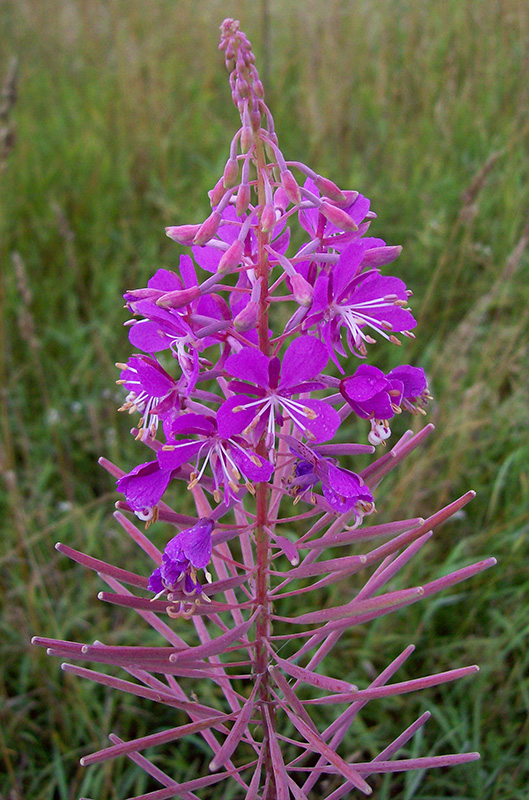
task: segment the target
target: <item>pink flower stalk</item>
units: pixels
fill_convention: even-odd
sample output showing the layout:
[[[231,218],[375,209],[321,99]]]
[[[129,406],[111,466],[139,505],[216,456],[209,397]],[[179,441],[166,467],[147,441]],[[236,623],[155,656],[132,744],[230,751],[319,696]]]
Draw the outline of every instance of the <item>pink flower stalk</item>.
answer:
[[[125,755],[151,775],[155,789],[133,800],[196,799],[200,791],[228,778],[237,783],[245,800],[282,800],[324,796],[327,775],[342,781],[325,799],[336,800],[353,790],[371,795],[371,775],[461,764],[478,758],[477,752],[399,759],[399,752],[430,717],[427,711],[374,758],[346,758],[339,747],[366,703],[437,686],[475,673],[474,665],[402,681],[397,672],[414,650],[410,645],[368,685],[356,686],[339,676],[322,675],[317,668],[349,628],[392,613],[471,577],[496,563],[491,557],[420,586],[394,589],[388,585],[440,526],[474,497],[471,491],[429,517],[368,525],[380,482],[427,437],[434,426],[428,425],[414,436],[410,430],[361,472],[344,468],[338,457],[373,452],[390,434],[388,420],[401,413],[422,411],[429,394],[423,370],[404,364],[387,374],[364,362],[374,340],[401,343],[395,334],[411,335],[416,322],[407,304],[410,294],[401,280],[382,271],[401,250],[367,234],[373,216],[366,197],[343,189],[299,162],[287,162],[281,152],[249,42],[235,21],[227,18],[221,26],[221,43],[241,124],[232,141],[224,173],[210,194],[212,211],[204,223],[167,228],[168,236],[193,250],[180,258],[179,274],[159,269],[144,288],[128,291],[124,297],[133,316],[129,337],[137,352],[119,367],[126,396],[122,409],[141,415],[133,434],[150,453],[127,473],[104,459],[100,461],[116,480],[120,499],[115,519],[146,554],[141,575],[58,544],[58,551],[99,574],[109,588],[99,599],[134,611],[161,636],[161,646],[86,644],[35,637],[33,641],[66,661],[62,669],[98,683],[186,712],[187,724],[125,742],[112,733],[110,746],[80,759],[85,766]],[[211,751],[210,772],[192,781],[166,774],[141,753],[150,746],[173,742],[189,734],[202,736]],[[370,444],[344,441],[343,428],[351,411],[371,423]],[[187,487],[194,501],[197,516],[179,513],[164,501]],[[343,358],[351,353],[363,360],[353,374],[339,379],[326,371],[329,360],[344,374]],[[337,705],[335,721],[322,730],[311,710],[314,705]],[[203,681],[212,680],[225,695],[217,708],[200,699]],[[322,588],[342,582],[342,605],[321,607]],[[76,660],[121,667],[127,678],[76,665]],[[290,228],[297,220],[309,239],[296,250],[290,248]],[[290,321],[278,331],[275,309],[291,303]],[[285,613],[285,598],[299,597],[304,607]],[[284,741],[300,751],[288,760],[281,746]],[[350,586],[350,576],[365,576],[360,590]],[[364,541],[364,552],[348,553],[347,547]],[[309,527],[296,539],[291,530],[306,522]],[[131,514],[145,522],[148,535],[133,523]],[[342,557],[326,553],[331,548],[345,548]]]

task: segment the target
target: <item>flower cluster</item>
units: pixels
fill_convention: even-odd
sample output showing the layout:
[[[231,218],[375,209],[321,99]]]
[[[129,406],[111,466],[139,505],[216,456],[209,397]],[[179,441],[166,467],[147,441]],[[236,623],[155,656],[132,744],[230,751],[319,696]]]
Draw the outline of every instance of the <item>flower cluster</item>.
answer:
[[[352,375],[339,381],[325,372],[330,359],[343,375],[348,354],[365,360],[372,332],[391,342],[398,342],[396,334],[411,336],[416,323],[407,303],[410,293],[399,278],[383,274],[381,269],[396,259],[401,250],[367,234],[374,215],[366,198],[356,192],[343,191],[299,162],[287,164],[278,148],[270,114],[261,97],[259,80],[252,78],[240,98],[234,90],[243,123],[233,140],[223,177],[211,193],[212,213],[202,225],[168,227],[169,237],[191,247],[191,254],[180,255],[179,274],[159,269],[144,288],[128,291],[124,296],[131,314],[129,342],[142,351],[121,365],[120,382],[129,391],[122,409],[140,413],[137,436],[156,450],[156,460],[138,465],[117,482],[130,510],[149,523],[157,518],[159,503],[174,481],[186,481],[189,489],[199,485],[227,507],[255,490],[255,483],[269,481],[278,464],[277,436],[288,427],[297,443],[289,449],[298,458],[287,486],[296,498],[341,514],[350,507],[374,508],[373,496],[360,476],[316,455],[307,445],[333,440],[344,420],[343,401],[360,417],[371,420],[370,444],[378,445],[390,436],[388,420],[402,410],[421,410],[428,396],[424,371],[418,367],[402,366],[385,375],[376,368],[362,363]],[[296,310],[275,337],[269,329],[268,310],[290,300]],[[296,217],[308,240],[289,254],[291,226]],[[304,177],[303,186],[297,183],[290,166]],[[259,164],[259,150],[269,154],[269,160]],[[303,442],[311,457],[302,456],[299,449]],[[197,275],[197,267],[208,273],[202,281]],[[252,202],[254,189],[264,202]],[[163,442],[156,438],[161,422]],[[314,489],[321,481],[322,495]]]
[[[84,765],[126,754],[163,785],[151,798],[186,797],[230,775],[249,798],[303,797],[330,773],[343,778],[342,786],[327,797],[336,800],[355,788],[370,795],[369,774],[463,763],[478,756],[472,753],[392,761],[392,757],[429,718],[424,714],[374,759],[350,763],[337,753],[355,715],[370,700],[447,682],[476,671],[473,666],[385,686],[413,650],[408,647],[365,689],[315,671],[345,630],[391,612],[452,585],[492,565],[491,558],[421,586],[383,593],[384,587],[428,540],[434,528],[459,510],[474,494],[470,492],[428,518],[366,525],[375,507],[377,485],[430,433],[432,425],[415,434],[409,431],[367,467],[354,469],[356,454],[371,454],[390,437],[389,420],[401,412],[423,413],[429,396],[424,370],[404,364],[386,373],[366,362],[370,346],[412,337],[416,322],[407,303],[412,292],[386,269],[400,255],[400,248],[368,234],[375,215],[367,198],[355,191],[344,190],[300,162],[287,162],[282,155],[249,43],[233,19],[221,25],[221,43],[241,124],[232,140],[223,174],[210,193],[211,213],[204,222],[167,227],[168,236],[191,251],[181,254],[177,273],[159,268],[144,287],[125,292],[130,343],[136,352],[119,366],[124,395],[122,409],[138,416],[133,434],[150,456],[126,473],[106,460],[101,461],[117,480],[119,523],[155,564],[142,576],[59,545],[60,551],[101,574],[114,592],[101,594],[103,600],[135,610],[168,641],[168,647],[121,647],[36,639],[54,654],[123,666],[139,684],[68,664],[66,670],[188,712],[189,724],[126,743],[112,735],[113,746],[81,759]],[[139,753],[143,748],[187,734],[201,735],[212,751],[211,774],[179,784]],[[187,696],[178,679],[209,676],[222,688],[227,704],[223,713]],[[321,608],[321,589],[375,566],[361,590],[341,606]],[[281,713],[291,722],[302,754],[289,762],[283,760],[275,721]],[[315,610],[288,617],[278,615],[281,598],[315,591]],[[336,721],[321,734],[308,712],[310,704],[346,703]],[[382,538],[384,542],[366,553],[326,558],[324,550]],[[189,642],[161,618],[189,617],[200,642]],[[167,501],[184,494],[195,502],[196,516],[176,512]],[[251,748],[251,762],[231,761],[239,743]],[[297,225],[305,240],[293,248],[290,231]],[[256,738],[249,724],[258,717],[264,736]],[[127,513],[145,522],[149,535],[134,525]],[[299,522],[312,520],[306,533],[294,535]],[[247,678],[248,691],[242,694],[233,679]],[[307,765],[303,760],[310,752],[320,754]],[[145,594],[135,595],[122,585],[129,584]],[[356,426],[349,426],[351,412],[359,418]]]

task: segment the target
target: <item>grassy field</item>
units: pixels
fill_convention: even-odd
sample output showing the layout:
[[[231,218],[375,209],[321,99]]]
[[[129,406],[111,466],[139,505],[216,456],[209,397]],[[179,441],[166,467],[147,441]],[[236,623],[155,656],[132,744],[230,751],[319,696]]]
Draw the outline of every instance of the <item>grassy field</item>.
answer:
[[[439,530],[413,577],[427,581],[481,556],[496,555],[498,566],[443,596],[349,635],[329,662],[328,673],[343,675],[345,663],[361,683],[411,641],[418,645],[406,678],[477,662],[483,666],[479,677],[410,698],[372,704],[349,740],[350,753],[373,754],[425,708],[434,714],[413,755],[479,748],[483,761],[460,768],[380,781],[374,793],[378,800],[523,800],[529,783],[529,437],[529,6],[525,0],[325,0],[271,0],[268,29],[263,29],[264,2],[193,0],[4,0],[0,5],[0,78],[6,78],[12,56],[18,57],[18,97],[8,116],[17,136],[0,152],[0,340],[2,516],[0,658],[1,667],[0,796],[5,800],[67,800],[81,795],[112,800],[154,788],[129,761],[82,769],[78,757],[103,745],[108,730],[129,738],[179,723],[143,702],[134,702],[60,673],[59,664],[28,645],[32,634],[121,643],[158,643],[124,610],[109,610],[98,603],[98,579],[60,558],[52,546],[58,540],[107,560],[134,565],[137,555],[112,522],[114,486],[95,461],[101,453],[130,470],[139,457],[118,407],[114,362],[129,356],[121,297],[124,289],[142,285],[157,267],[176,265],[180,249],[164,236],[164,225],[200,221],[208,211],[207,191],[218,179],[237,120],[217,44],[218,25],[227,15],[239,16],[260,60],[283,151],[340,183],[368,195],[378,216],[372,232],[404,248],[397,272],[413,290],[419,337],[398,351],[380,347],[379,365],[386,368],[403,359],[427,369],[435,397],[430,417],[438,429],[427,445],[386,485],[378,500],[380,520],[427,513],[471,487],[479,493],[464,515]],[[162,752],[159,763],[177,776],[201,769],[204,755],[200,738]],[[237,797],[219,788],[204,797]]]

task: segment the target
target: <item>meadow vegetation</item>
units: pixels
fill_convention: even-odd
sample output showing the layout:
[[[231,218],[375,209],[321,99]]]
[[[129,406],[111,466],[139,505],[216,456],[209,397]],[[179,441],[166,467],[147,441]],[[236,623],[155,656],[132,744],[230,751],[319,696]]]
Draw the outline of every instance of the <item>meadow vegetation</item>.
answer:
[[[156,637],[125,609],[104,607],[97,599],[99,580],[53,551],[55,540],[138,571],[148,568],[112,522],[115,487],[95,461],[102,453],[128,470],[139,461],[126,416],[115,412],[122,399],[114,364],[130,355],[120,297],[125,289],[143,286],[156,267],[176,267],[181,249],[164,236],[164,226],[201,221],[208,213],[207,193],[220,175],[237,121],[217,44],[219,23],[228,15],[239,17],[266,71],[265,88],[284,154],[371,198],[377,216],[372,233],[405,249],[393,269],[414,291],[413,308],[419,320],[416,342],[405,341],[405,355],[380,346],[378,366],[387,370],[403,359],[427,370],[435,398],[429,416],[438,429],[425,446],[377,493],[378,521],[428,514],[471,487],[479,494],[458,519],[438,530],[413,578],[428,581],[480,557],[497,556],[499,565],[453,591],[345,635],[326,672],[363,684],[410,641],[418,646],[411,671],[416,675],[478,662],[483,668],[477,677],[411,697],[371,704],[347,739],[348,756],[373,754],[422,711],[431,708],[434,717],[410,748],[412,754],[481,750],[483,760],[457,769],[381,779],[374,796],[385,799],[523,800],[529,781],[529,545],[529,370],[529,6],[525,0],[324,0],[254,2],[203,0],[5,0],[0,5],[0,80],[8,75],[12,56],[18,57],[18,97],[8,114],[17,136],[3,151],[1,169],[0,409],[3,537],[0,551],[1,625],[0,797],[12,800],[67,800],[81,795],[112,800],[152,789],[143,772],[125,759],[84,770],[78,757],[103,745],[107,730],[129,739],[184,720],[155,717],[149,703],[129,699],[59,672],[59,664],[28,645],[33,633],[73,640],[157,644]],[[205,763],[201,738],[161,750],[158,764],[175,773],[190,775]],[[360,440],[366,426],[352,422],[351,439]],[[263,32],[263,12],[268,7],[268,33]]]

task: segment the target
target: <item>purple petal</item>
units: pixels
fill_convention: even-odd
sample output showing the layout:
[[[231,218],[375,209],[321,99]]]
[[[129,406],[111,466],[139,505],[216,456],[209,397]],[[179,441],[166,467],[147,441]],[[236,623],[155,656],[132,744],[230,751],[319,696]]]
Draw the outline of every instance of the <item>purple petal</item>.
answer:
[[[383,276],[376,271],[363,274],[354,288],[354,297],[355,301],[363,302],[380,298],[386,296],[393,295],[402,300],[407,300],[406,287],[405,283],[398,278],[391,276]]]
[[[359,476],[348,470],[329,464],[328,477],[329,483],[336,492],[345,497],[352,497],[356,500],[361,499],[369,502],[373,502],[373,498],[368,488],[363,482]]]
[[[174,557],[164,553],[163,560],[160,570],[162,578],[165,584],[172,586],[176,585],[180,577],[186,570],[188,566],[188,562],[183,556],[181,548],[180,546],[177,552],[175,547],[175,555]],[[181,557],[177,558],[176,552]],[[179,539],[178,535],[175,539]]]
[[[158,269],[156,273],[149,280],[147,285],[149,288],[153,288],[163,290],[164,292],[168,292],[182,289],[182,284],[179,278],[174,272],[164,269]]]
[[[329,276],[325,273],[320,273],[314,285],[313,300],[310,315],[307,320],[307,324],[312,324],[312,315],[322,314],[329,307]]]
[[[269,359],[268,374],[268,386],[274,390],[278,388],[279,377],[281,370],[281,360],[276,356],[274,356]]]
[[[218,230],[218,236],[220,239],[228,244],[232,244],[238,237],[241,226],[241,220],[236,213],[236,209],[232,206],[227,206],[222,213],[221,220],[222,220]]]
[[[357,499],[353,497],[345,497],[336,492],[328,485],[323,485],[323,494],[325,498],[334,512],[342,514],[351,511],[354,507],[357,501]]]
[[[153,592],[157,594],[164,590],[164,586],[162,582],[161,573],[161,568],[157,567],[153,572],[149,578],[148,583],[148,590]]]
[[[149,353],[153,353],[161,351],[168,348],[170,343],[164,331],[160,329],[160,325],[156,322],[148,320],[142,320],[137,322],[130,328],[129,335],[129,340],[133,346]]]
[[[274,250],[280,254],[284,254],[288,248],[290,240],[290,228],[286,227],[280,234],[281,227],[286,223],[284,221],[282,225],[278,225],[274,230],[272,235],[273,245]]]
[[[370,208],[370,200],[361,194],[358,195],[352,204],[344,209],[355,222],[358,226],[365,218]]]
[[[254,402],[255,398],[243,395],[236,395],[226,400],[218,410],[217,417],[218,432],[220,437],[227,439],[236,434],[242,433],[247,426],[252,422],[259,409],[259,405],[253,405],[249,408],[238,411],[234,410],[236,407]]]
[[[175,386],[175,381],[158,363],[153,360],[141,357],[138,357],[135,361],[135,367],[143,389],[151,396],[161,398],[166,396]]]
[[[207,565],[211,557],[211,548],[212,550],[211,536],[213,528],[213,522],[207,518],[203,518],[198,521],[196,525],[180,534],[182,538],[182,548],[185,556],[195,568],[202,569]]]
[[[193,246],[192,249],[193,256],[197,264],[203,269],[212,273],[216,273],[223,251],[217,248],[206,246]]]
[[[302,402],[304,406],[312,410],[316,415],[315,419],[309,419],[301,413],[288,409],[289,414],[299,425],[304,430],[308,430],[312,435],[312,440],[316,443],[325,441],[329,439],[333,438],[340,424],[341,420],[337,411],[328,404],[316,399],[304,399]]]
[[[357,240],[348,245],[342,252],[339,259],[333,269],[333,290],[336,297],[339,297],[352,280],[357,277],[364,257],[364,247],[363,242]]]
[[[182,537],[183,531],[170,539],[164,548],[163,557],[164,561],[174,561],[183,562],[184,558],[182,542]],[[187,530],[193,530],[191,528]]]
[[[225,366],[226,371],[234,377],[254,383],[261,387],[265,388],[269,386],[268,379],[269,359],[257,349],[246,347],[237,353],[230,355],[226,361]]]
[[[251,481],[256,482],[267,482],[270,478],[274,470],[273,465],[266,459],[250,451],[248,452],[235,447],[231,447],[230,454],[240,472]],[[259,466],[252,460],[255,459],[259,461]]]
[[[302,336],[292,341],[283,356],[280,387],[285,388],[312,378],[321,372],[325,367],[328,361],[328,354],[325,345],[319,340],[312,336]]]
[[[117,491],[125,494],[127,502],[134,511],[155,506],[161,499],[171,479],[171,471],[163,470],[156,461],[139,464],[129,473],[117,481]]]
[[[194,434],[202,434],[208,436],[212,435],[215,431],[215,419],[204,415],[191,413],[184,413],[174,421],[171,428],[171,436],[183,435],[188,436]]]
[[[380,392],[389,388],[389,382],[383,372],[379,369],[373,366],[362,364],[357,369],[353,375],[343,380],[342,383],[343,390],[342,394],[348,399],[361,403],[370,399]]]
[[[404,386],[403,391],[404,398],[408,399],[420,397],[423,392],[427,389],[427,380],[423,369],[410,366],[411,365],[402,365],[392,370],[388,373],[388,378],[394,378],[402,382]]]
[[[178,468],[194,457],[202,448],[203,442],[199,441],[192,441],[186,442],[180,441],[175,450],[165,450],[161,448],[157,451],[157,456],[161,469],[170,471]]]
[[[196,272],[192,259],[188,254],[180,255],[179,268],[185,288],[189,288],[198,284]]]

